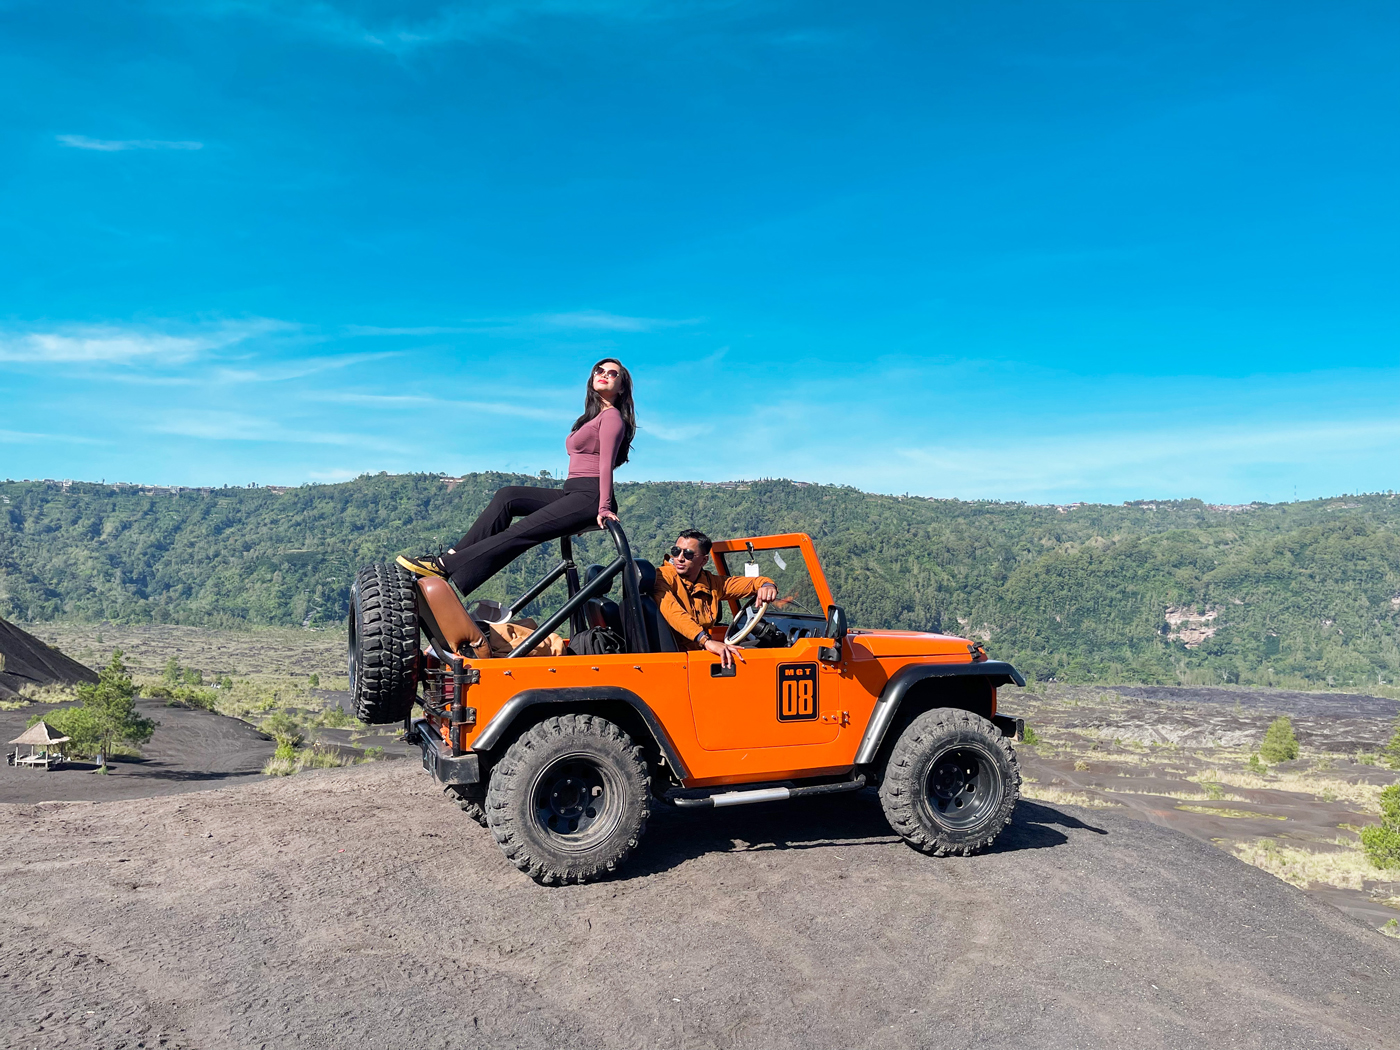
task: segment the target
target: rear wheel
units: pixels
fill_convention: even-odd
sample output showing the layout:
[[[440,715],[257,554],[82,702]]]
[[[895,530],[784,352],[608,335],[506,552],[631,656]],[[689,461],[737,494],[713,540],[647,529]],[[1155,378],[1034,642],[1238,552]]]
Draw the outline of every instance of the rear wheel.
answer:
[[[417,593],[413,576],[396,566],[380,564],[361,569],[351,589],[348,646],[348,669],[352,702],[358,719],[369,724],[386,724],[404,721],[410,714],[416,697],[419,648]]]
[[[586,882],[605,877],[623,863],[644,832],[649,812],[649,775],[644,753],[616,724],[597,716],[568,714],[544,720],[523,734],[506,752],[492,773],[487,794],[486,814],[488,825],[507,858],[540,883]]]
[[[1016,756],[998,728],[986,719],[967,711],[943,708],[925,712],[914,719],[893,746],[880,790],[880,799],[889,823],[911,846],[936,855],[955,853],[968,855],[991,844],[1009,822],[1019,797],[1020,777]]]

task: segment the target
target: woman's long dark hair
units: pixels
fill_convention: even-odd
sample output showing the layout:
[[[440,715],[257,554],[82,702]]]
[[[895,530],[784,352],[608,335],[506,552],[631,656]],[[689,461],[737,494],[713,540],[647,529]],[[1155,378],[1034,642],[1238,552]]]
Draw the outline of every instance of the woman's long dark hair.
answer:
[[[571,434],[597,416],[603,409],[603,400],[593,387],[593,375],[598,366],[609,362],[617,364],[620,373],[617,391],[613,401],[614,408],[619,411],[624,423],[624,432],[613,467],[620,466],[628,461],[631,443],[636,433],[635,414],[632,395],[632,382],[629,370],[613,356],[599,360],[590,370],[586,385],[586,393],[583,414],[576,420],[571,429]]]

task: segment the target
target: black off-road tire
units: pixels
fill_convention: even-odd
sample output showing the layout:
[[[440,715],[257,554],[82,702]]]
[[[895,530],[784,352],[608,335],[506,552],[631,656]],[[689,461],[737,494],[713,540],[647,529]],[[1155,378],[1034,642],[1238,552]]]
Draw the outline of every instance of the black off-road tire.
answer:
[[[351,698],[355,715],[366,724],[389,724],[403,721],[410,714],[415,701],[420,654],[417,594],[413,575],[396,566],[379,564],[361,569],[351,589],[348,648],[348,660]]]
[[[468,786],[450,786],[445,789],[454,799],[462,811],[483,828],[488,826],[485,808],[485,788],[480,785]]]
[[[990,845],[1010,821],[1020,793],[1021,778],[1015,753],[1001,731],[990,721],[968,711],[940,707],[918,715],[903,732],[892,749],[878,795],[889,823],[912,847],[937,856],[952,854],[969,855]]]
[[[583,883],[603,878],[618,869],[641,839],[650,813],[649,773],[644,750],[614,723],[594,715],[568,714],[544,720],[523,733],[494,767],[488,787],[486,812],[488,825],[506,857],[539,883]]]

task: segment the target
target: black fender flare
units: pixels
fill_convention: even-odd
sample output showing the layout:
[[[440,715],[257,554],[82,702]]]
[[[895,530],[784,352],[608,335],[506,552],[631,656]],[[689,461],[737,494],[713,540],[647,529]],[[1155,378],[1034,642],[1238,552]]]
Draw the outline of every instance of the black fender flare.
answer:
[[[997,661],[983,661],[971,663],[947,664],[919,664],[907,666],[899,670],[888,680],[874,708],[855,758],[855,765],[865,765],[874,761],[887,732],[894,721],[903,698],[914,685],[930,678],[959,676],[987,678],[992,688],[1011,683],[1024,687],[1025,680],[1010,663]]]
[[[662,722],[639,695],[627,689],[611,686],[536,688],[521,691],[510,699],[481,731],[472,745],[473,751],[489,751],[502,740],[512,724],[526,709],[541,705],[560,705],[584,702],[611,701],[626,703],[638,713],[672,772],[680,780],[688,779],[690,775]]]

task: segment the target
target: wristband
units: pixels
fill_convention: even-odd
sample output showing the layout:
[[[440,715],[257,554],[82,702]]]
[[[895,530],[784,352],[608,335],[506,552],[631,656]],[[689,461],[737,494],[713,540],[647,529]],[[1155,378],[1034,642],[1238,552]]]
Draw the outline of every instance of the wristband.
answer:
[[[709,640],[708,632],[703,629],[696,635],[694,641],[703,648],[705,642]]]

